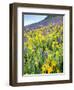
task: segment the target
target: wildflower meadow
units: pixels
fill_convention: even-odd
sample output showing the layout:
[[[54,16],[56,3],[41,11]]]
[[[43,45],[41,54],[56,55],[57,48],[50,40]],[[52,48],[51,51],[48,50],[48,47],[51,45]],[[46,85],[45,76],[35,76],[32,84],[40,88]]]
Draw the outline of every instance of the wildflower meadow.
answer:
[[[26,32],[24,32],[24,74],[47,74],[62,73],[63,71],[63,26],[62,22],[61,24],[56,24],[58,23],[54,24],[50,23],[46,26],[44,26],[31,30],[30,30]]]

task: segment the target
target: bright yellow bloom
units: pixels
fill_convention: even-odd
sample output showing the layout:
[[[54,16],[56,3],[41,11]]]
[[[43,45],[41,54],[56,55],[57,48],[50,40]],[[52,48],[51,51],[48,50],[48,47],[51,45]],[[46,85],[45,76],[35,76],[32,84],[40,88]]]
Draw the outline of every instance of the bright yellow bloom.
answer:
[[[49,66],[49,65],[50,64],[46,64],[44,65],[47,70]]]
[[[52,67],[49,67],[48,69],[48,73],[51,73],[53,71]]]
[[[55,35],[54,38],[55,39],[58,37]]]
[[[38,36],[36,35],[35,39],[38,40]]]
[[[44,65],[43,65],[41,69],[42,69],[42,73],[46,71],[46,69]]]
[[[42,72],[46,71],[49,67],[49,65],[47,64],[43,64],[42,68]]]
[[[39,35],[39,39],[40,38],[43,36],[39,33],[38,37]]]

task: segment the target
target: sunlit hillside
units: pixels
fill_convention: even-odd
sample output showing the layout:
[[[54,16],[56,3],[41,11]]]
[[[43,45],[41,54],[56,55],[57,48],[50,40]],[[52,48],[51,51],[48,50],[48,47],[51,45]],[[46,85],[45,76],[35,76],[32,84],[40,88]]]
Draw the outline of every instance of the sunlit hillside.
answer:
[[[24,74],[43,74],[58,73],[62,73],[63,71],[63,22],[62,18],[63,20],[62,16],[58,16],[50,17],[49,16],[42,21],[28,26],[24,27]]]

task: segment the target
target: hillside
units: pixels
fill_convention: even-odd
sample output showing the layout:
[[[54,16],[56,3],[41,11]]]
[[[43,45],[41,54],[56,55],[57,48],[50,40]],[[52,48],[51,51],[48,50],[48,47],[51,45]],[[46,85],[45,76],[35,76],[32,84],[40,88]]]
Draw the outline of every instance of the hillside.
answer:
[[[45,19],[37,23],[32,24],[30,25],[24,26],[24,30],[27,31],[36,29],[40,28],[44,26],[48,26],[51,22],[52,24],[53,25],[58,24],[62,24],[62,20],[63,22],[62,17],[63,16],[47,16]]]

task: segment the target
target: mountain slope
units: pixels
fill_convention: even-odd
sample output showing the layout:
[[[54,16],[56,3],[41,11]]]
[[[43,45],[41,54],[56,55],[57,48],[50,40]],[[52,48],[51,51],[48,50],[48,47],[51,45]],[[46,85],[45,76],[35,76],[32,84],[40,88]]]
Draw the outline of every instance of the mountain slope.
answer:
[[[30,25],[24,26],[24,30],[27,31],[33,30],[44,26],[48,26],[51,22],[53,25],[58,24],[62,24],[63,22],[63,16],[58,16],[54,15],[52,16],[48,16],[43,20],[37,23],[32,24]]]

